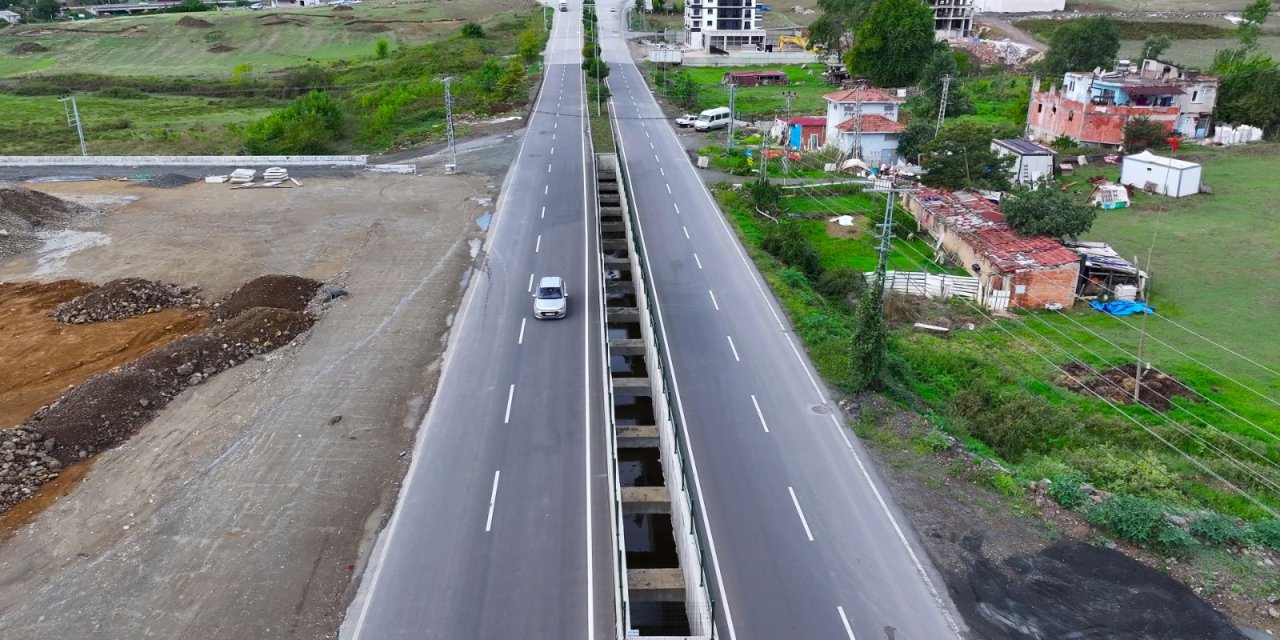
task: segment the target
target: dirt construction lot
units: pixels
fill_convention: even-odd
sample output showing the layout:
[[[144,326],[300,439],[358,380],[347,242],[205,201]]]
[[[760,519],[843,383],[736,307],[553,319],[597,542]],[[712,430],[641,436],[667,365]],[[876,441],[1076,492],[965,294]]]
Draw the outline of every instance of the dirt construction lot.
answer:
[[[333,296],[312,328],[288,346],[257,356],[184,391],[126,443],[72,468],[0,519],[0,627],[6,640],[49,638],[322,638],[335,632],[363,549],[397,491],[415,428],[424,413],[469,257],[469,243],[481,233],[474,220],[490,211],[496,187],[486,176],[359,175],[304,179],[301,188],[242,190],[200,183],[165,190],[112,181],[27,185],[105,210],[50,241],[0,263],[1,305],[26,309],[0,317],[4,332],[59,334],[43,314],[75,294],[76,283],[48,287],[20,284],[74,279],[96,284],[127,276],[195,286],[206,301],[215,301],[245,282],[265,274],[291,274],[323,281]],[[72,384],[200,327],[205,318],[173,309],[122,321],[66,329],[97,346],[129,335],[133,341],[97,358],[76,345],[25,349],[8,361],[30,369],[26,383],[7,386],[2,428],[12,426]],[[62,363],[46,371],[24,365],[45,359]]]

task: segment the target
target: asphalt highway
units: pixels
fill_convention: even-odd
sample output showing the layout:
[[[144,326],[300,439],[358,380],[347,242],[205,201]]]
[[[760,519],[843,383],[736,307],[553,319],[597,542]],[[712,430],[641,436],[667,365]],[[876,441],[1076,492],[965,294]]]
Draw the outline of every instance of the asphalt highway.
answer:
[[[459,313],[434,401],[420,430],[411,465],[392,518],[379,538],[342,629],[343,639],[522,639],[605,638],[614,636],[614,575],[605,449],[602,332],[593,161],[587,135],[581,69],[581,14],[576,5],[570,12],[556,12],[544,82],[517,158],[504,185],[492,225]],[[567,318],[543,322],[532,318],[531,290],[537,277],[563,276],[570,297]]]
[[[626,49],[621,12],[610,12],[605,2],[601,13],[604,55],[611,68],[608,80],[623,160],[628,168],[639,227],[655,289],[662,330],[672,361],[678,410],[687,430],[697,496],[703,506],[711,543],[705,551],[716,584],[718,637],[739,640],[875,638],[930,639],[957,637],[956,617],[943,585],[853,434],[841,425],[844,419],[803,353],[799,341],[704,186]]]

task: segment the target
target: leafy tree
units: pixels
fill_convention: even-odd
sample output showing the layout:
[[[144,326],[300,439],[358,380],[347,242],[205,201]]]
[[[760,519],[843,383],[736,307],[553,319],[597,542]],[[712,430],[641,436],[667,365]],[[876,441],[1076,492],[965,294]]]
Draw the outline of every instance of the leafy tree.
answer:
[[[252,73],[253,69],[252,65],[248,63],[242,63],[234,66],[232,72],[232,82],[236,84],[241,84],[247,81],[250,74]]]
[[[699,88],[698,83],[687,73],[682,71],[673,75],[667,91],[667,97],[681,106],[690,107],[694,106],[698,100]]]
[[[855,315],[851,348],[850,373],[851,387],[856,390],[879,387],[885,362],[885,347],[886,335],[882,313],[883,285],[878,281],[867,288],[858,305]]]
[[[1245,104],[1259,104],[1275,98],[1261,92],[1266,83],[1260,81],[1265,72],[1277,68],[1276,62],[1254,45],[1243,44],[1220,50],[1216,53],[1212,69],[1213,73],[1219,77],[1219,89],[1216,104],[1216,120],[1225,123],[1250,123],[1257,114],[1243,108]]]
[[[902,86],[914,83],[920,76],[922,68],[943,45],[936,42],[933,17],[928,5],[918,0],[878,0],[871,8],[866,19],[858,29],[855,44],[848,54],[846,64],[852,73],[868,76],[874,84],[886,87]]]
[[[922,182],[929,186],[957,190],[968,188],[995,190],[1007,190],[1010,186],[1009,170],[1014,160],[1013,156],[1002,156],[991,150],[992,139],[1016,134],[1016,132],[1004,131],[974,122],[959,122],[945,127],[937,137],[923,147],[924,158]]]
[[[464,38],[481,39],[485,37],[485,32],[480,24],[473,22],[468,22],[461,28],[461,34]]]
[[[1222,111],[1229,112],[1235,116],[1234,122],[1243,122],[1263,129],[1265,137],[1272,138],[1280,135],[1280,102],[1277,98],[1280,94],[1280,68],[1272,67],[1252,77],[1248,91],[1236,98]]]
[[[335,142],[340,136],[344,119],[340,105],[326,93],[315,91],[296,99],[287,106],[248,126],[245,144],[247,151],[253,155],[298,154],[323,154],[331,151]]]
[[[1152,148],[1162,148],[1166,145],[1164,141],[1170,134],[1164,125],[1145,116],[1139,116],[1127,120],[1124,127],[1124,147],[1126,152],[1137,153]]]
[[[800,224],[793,222],[785,222],[769,227],[761,243],[762,248],[788,266],[800,270],[812,281],[817,280],[823,272],[820,256],[810,240],[804,234]]]
[[[509,60],[507,67],[498,81],[498,90],[495,97],[501,102],[509,102],[515,98],[523,86],[527,70],[516,56]]]
[[[866,17],[875,0],[818,0],[817,7],[822,15],[809,26],[809,43],[823,46],[828,51],[835,55],[837,59],[842,59],[850,41],[852,34],[856,32]]]
[[[1057,238],[1076,238],[1090,229],[1097,215],[1097,209],[1086,203],[1079,202],[1046,180],[1034,189],[1022,187],[1016,189],[1001,201],[1001,211],[1015,231],[1023,235],[1032,236],[1042,235]]]
[[[749,191],[753,205],[758,209],[767,213],[774,213],[779,211],[782,194],[782,187],[762,177],[749,185]]]
[[[1142,55],[1143,59],[1159,59],[1169,48],[1172,44],[1172,40],[1168,35],[1162,34],[1152,34],[1146,38],[1143,44]]]
[[[389,52],[389,42],[385,39],[378,39],[375,43],[375,55],[378,59],[382,59],[386,58]]]
[[[182,0],[182,2],[163,9],[162,12],[169,13],[179,13],[202,12],[210,11],[214,9],[212,6],[206,4],[201,0]]]
[[[841,266],[824,272],[815,284],[815,289],[825,296],[839,303],[856,308],[857,302],[865,292],[868,285],[863,273],[849,266]]]
[[[532,64],[537,61],[541,54],[543,47],[541,36],[536,30],[526,29],[519,34],[517,40],[517,51],[522,61],[526,64]]]
[[[917,118],[910,121],[905,130],[899,134],[897,152],[899,156],[912,163],[917,162],[918,155],[922,153],[925,146],[934,138],[935,124],[923,118]]]
[[[1237,35],[1243,45],[1255,45],[1271,10],[1271,0],[1254,0],[1245,7],[1242,13],[1242,19],[1237,28]]]
[[[1112,66],[1120,49],[1120,37],[1117,21],[1104,16],[1094,16],[1068,22],[1054,31],[1050,39],[1049,46],[1041,65],[1043,71],[1050,74],[1059,74],[1069,71],[1087,71],[1098,67],[1107,68]]]
[[[33,16],[40,20],[52,20],[56,18],[60,12],[61,6],[57,0],[37,0],[33,8]]]
[[[925,114],[935,118],[940,107],[944,76],[950,76],[953,80],[948,94],[947,117],[973,113],[974,109],[972,102],[963,92],[959,91],[959,82],[960,70],[955,58],[948,50],[942,49],[935,52],[923,69],[919,84],[921,91],[918,99]]]

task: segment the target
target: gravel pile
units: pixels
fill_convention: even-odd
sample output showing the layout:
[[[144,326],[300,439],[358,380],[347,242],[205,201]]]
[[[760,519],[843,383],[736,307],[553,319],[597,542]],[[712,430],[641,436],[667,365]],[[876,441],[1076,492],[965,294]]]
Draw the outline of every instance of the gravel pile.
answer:
[[[200,180],[199,178],[173,173],[166,173],[155,176],[146,182],[146,186],[161,188],[171,188],[183,186],[194,183]]]
[[[57,459],[69,461],[80,460],[124,442],[171,400],[188,387],[203,383],[213,376],[254,356],[269,352],[286,344],[305,331],[314,323],[314,317],[292,310],[256,307],[202,332],[181,338],[127,365],[94,377],[74,388],[53,403],[37,412],[23,425],[57,441],[50,449]]]
[[[39,432],[23,428],[0,430],[0,512],[5,510],[30,496],[40,485],[58,476],[63,464],[49,454],[56,442],[45,439]]]
[[[107,322],[156,312],[166,308],[186,306],[197,307],[203,304],[196,290],[174,284],[137,278],[122,278],[110,281],[88,293],[61,304],[49,315],[60,322],[71,324],[81,324],[97,322]]]
[[[231,293],[219,303],[215,304],[211,317],[216,321],[222,322],[254,307],[269,307],[299,311],[303,311],[320,286],[320,282],[299,276],[287,275],[267,275],[253,279]]]
[[[93,211],[87,208],[44,193],[9,184],[0,183],[0,261],[39,244],[37,233],[67,228],[79,216]]]

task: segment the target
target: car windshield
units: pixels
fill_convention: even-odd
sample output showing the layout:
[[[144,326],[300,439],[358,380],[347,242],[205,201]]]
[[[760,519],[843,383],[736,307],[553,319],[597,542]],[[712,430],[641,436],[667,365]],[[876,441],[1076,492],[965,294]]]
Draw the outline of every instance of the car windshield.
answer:
[[[540,299],[554,299],[561,298],[562,296],[560,288],[556,287],[540,287],[537,292],[536,297]]]
[[[711,117],[710,115],[703,113],[698,116],[698,120],[701,121],[709,121]]]

